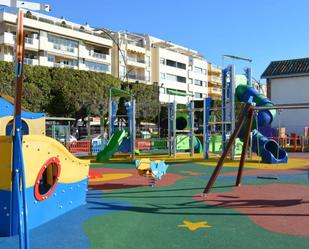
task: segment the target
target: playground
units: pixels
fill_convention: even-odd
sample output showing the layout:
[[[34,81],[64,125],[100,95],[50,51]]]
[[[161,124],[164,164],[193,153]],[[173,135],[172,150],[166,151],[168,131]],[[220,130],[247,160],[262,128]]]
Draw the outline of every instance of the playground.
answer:
[[[160,128],[166,131],[167,137],[155,138],[136,138],[135,98],[127,91],[110,89],[109,124],[109,138],[107,142],[95,145],[96,155],[81,156],[75,146],[76,151],[45,135],[45,114],[27,112],[20,106],[19,116],[14,115],[15,101],[5,96],[0,97],[1,108],[0,121],[2,132],[0,139],[0,148],[4,153],[0,160],[0,172],[3,179],[0,183],[1,209],[0,244],[2,249],[27,248],[47,248],[205,248],[309,248],[309,154],[305,152],[287,152],[281,139],[265,135],[261,127],[268,127],[276,117],[277,110],[309,108],[309,104],[274,105],[270,100],[250,86],[249,82],[235,86],[234,65],[229,65],[223,72],[223,87],[229,90],[222,95],[222,108],[213,107],[211,98],[206,98],[196,108],[194,100],[180,109],[175,100],[167,105],[167,117]],[[117,114],[118,105],[112,96],[125,97],[126,116]],[[235,99],[243,105],[242,111],[235,117]],[[216,122],[210,119],[218,110],[224,119]],[[220,125],[220,132],[214,135],[209,131],[213,125]],[[13,119],[15,123],[15,136],[11,136]]]
[[[257,167],[258,163],[254,160],[247,163],[244,173],[243,185],[239,187],[234,187],[237,163],[233,162],[227,162],[212,192],[207,199],[201,199],[200,194],[216,164],[215,157],[209,162],[199,159],[192,162],[185,162],[192,159],[183,157],[170,164],[169,173],[154,187],[149,187],[146,179],[139,176],[131,164],[121,162],[122,158],[115,158],[112,162],[103,165],[96,163],[91,165],[90,172],[93,177],[90,181],[86,204],[37,228],[30,231],[31,248],[215,248],[307,248],[309,241],[309,228],[308,163],[309,154],[291,154],[289,165],[277,165],[261,164]],[[1,248],[18,248],[17,236],[0,239]],[[274,176],[279,179],[274,180],[257,178],[259,176]],[[60,238],[51,242],[50,238]]]
[[[282,112],[309,109],[309,103],[291,103],[275,104],[267,97],[252,86],[251,66],[244,68],[244,74],[236,74],[235,63],[222,68],[222,97],[217,102],[209,96],[196,101],[189,93],[181,93],[188,99],[188,103],[180,105],[177,101],[178,91],[174,93],[169,101],[159,106],[161,113],[157,119],[158,126],[156,133],[139,129],[142,120],[137,121],[137,106],[146,103],[137,103],[134,94],[128,90],[110,87],[106,127],[101,131],[100,138],[68,142],[55,139],[46,135],[47,114],[28,111],[22,105],[24,49],[23,10],[19,10],[17,18],[16,53],[15,98],[0,94],[0,249],[69,249],[106,248],[110,249],[202,248],[255,248],[260,249],[309,248],[309,180],[308,127],[302,127],[305,134],[287,133],[280,120]],[[48,6],[37,5],[38,10],[45,10]],[[64,120],[57,116],[53,121]],[[49,131],[56,132],[54,125]],[[104,115],[101,121],[103,129]]]

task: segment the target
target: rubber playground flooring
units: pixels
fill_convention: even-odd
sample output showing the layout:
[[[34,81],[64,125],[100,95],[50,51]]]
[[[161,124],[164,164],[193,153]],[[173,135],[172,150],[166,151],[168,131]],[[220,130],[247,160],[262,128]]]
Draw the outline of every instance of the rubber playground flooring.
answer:
[[[303,154],[299,155],[291,154],[289,165],[262,165],[254,160],[247,162],[241,187],[234,187],[237,170],[236,165],[231,162],[226,162],[228,167],[224,167],[210,195],[206,198],[201,198],[201,194],[214,168],[215,160],[205,161],[200,160],[175,162],[170,164],[167,175],[153,187],[148,186],[147,179],[138,175],[132,163],[124,163],[117,161],[107,164],[92,164],[87,204],[75,210],[31,231],[31,248],[76,249],[99,248],[116,249],[199,248],[241,248],[260,249],[309,248],[309,155]],[[0,238],[0,249],[13,249],[18,248],[18,237],[12,238]],[[267,176],[275,179],[257,178]]]

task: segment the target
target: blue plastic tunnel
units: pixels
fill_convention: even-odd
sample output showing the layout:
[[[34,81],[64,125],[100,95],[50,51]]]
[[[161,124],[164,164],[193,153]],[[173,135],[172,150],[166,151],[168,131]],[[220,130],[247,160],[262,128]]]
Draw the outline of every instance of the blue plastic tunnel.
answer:
[[[256,153],[262,157],[262,162],[265,163],[276,164],[283,163],[287,163],[288,159],[288,155],[284,150],[280,148],[279,144],[273,139],[269,139],[261,133],[256,129],[254,129],[252,137],[252,151]],[[247,103],[250,97],[253,97],[253,102],[255,102],[257,106],[261,106],[272,107],[273,103],[265,96],[259,93],[252,87],[245,85],[239,85],[236,89],[236,98],[238,101]],[[272,110],[262,110],[258,112],[257,120],[257,124],[258,128],[269,126],[273,121],[276,115],[276,111]],[[239,138],[243,140],[244,126],[240,133]],[[257,128],[255,122],[253,127]]]

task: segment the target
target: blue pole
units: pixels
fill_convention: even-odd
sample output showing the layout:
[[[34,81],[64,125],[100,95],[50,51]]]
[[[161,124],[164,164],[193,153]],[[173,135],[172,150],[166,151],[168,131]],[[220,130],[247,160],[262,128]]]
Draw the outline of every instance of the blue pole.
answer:
[[[222,108],[222,125],[221,123],[222,131],[222,151],[224,151],[226,143],[226,101],[227,95],[226,97],[227,91],[226,86],[227,80],[226,82],[227,73],[227,69],[223,69],[222,72]]]
[[[188,105],[189,116],[190,128],[190,156],[193,157],[194,155],[194,101],[191,101]]]
[[[229,97],[228,95],[229,101],[229,121],[231,122],[230,127],[230,137],[233,132],[234,132],[235,128],[235,65],[233,64],[229,66],[230,75],[230,79],[228,87],[228,89]],[[231,159],[234,160],[235,152],[235,143],[233,143],[231,151]]]
[[[208,97],[204,99],[204,106],[203,104],[204,110],[203,109],[204,119],[204,132],[203,130],[204,136],[204,157],[205,159],[209,159],[209,127],[210,111],[212,98]]]
[[[252,69],[251,67],[247,67],[246,69],[245,67],[245,75],[247,79],[247,85],[252,86]]]

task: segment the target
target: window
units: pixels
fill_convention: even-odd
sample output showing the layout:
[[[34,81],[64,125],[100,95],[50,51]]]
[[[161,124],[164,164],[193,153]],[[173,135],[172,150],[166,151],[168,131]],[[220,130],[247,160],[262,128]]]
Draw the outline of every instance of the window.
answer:
[[[177,82],[186,83],[186,78],[181,76],[177,76]]]
[[[182,69],[186,69],[186,64],[170,60],[166,60],[166,65],[169,66],[178,68]]]
[[[196,80],[195,78],[194,84],[198,86],[203,86],[203,81],[199,80]]]
[[[168,80],[177,82],[186,83],[186,77],[179,76],[170,74],[166,74],[166,79],[168,79]]]
[[[203,94],[201,93],[197,93],[197,91],[194,95],[195,98],[203,98]]]
[[[194,67],[194,72],[198,73],[203,74],[203,69],[199,67]]]
[[[166,79],[166,77],[165,73],[160,73],[160,78],[162,79]]]
[[[177,65],[175,61],[170,60],[166,60],[166,65],[169,66],[176,67],[176,65]]]
[[[96,63],[95,62],[85,61],[85,64],[88,69],[93,71],[102,72],[108,72],[109,70],[109,65]]]
[[[53,43],[53,48],[59,50],[65,51],[67,52],[74,53],[74,49],[77,48],[78,48],[79,43],[76,41],[63,38],[55,36],[49,34],[48,37],[48,41],[52,43]]]
[[[189,79],[189,84],[193,84],[193,79]]]
[[[55,61],[55,56],[51,55],[48,55],[48,62],[50,62],[54,63]]]
[[[160,64],[166,65],[164,64],[166,64],[166,60],[165,59],[161,57],[160,60]]]
[[[51,158],[47,161],[44,164],[39,172],[39,173],[36,179],[34,187],[34,192],[35,198],[39,201],[43,201],[50,197],[55,189],[57,185],[60,172],[61,169],[59,159],[55,157],[56,158]]]
[[[177,68],[184,69],[185,71],[186,67],[186,64],[178,62],[177,63]]]

